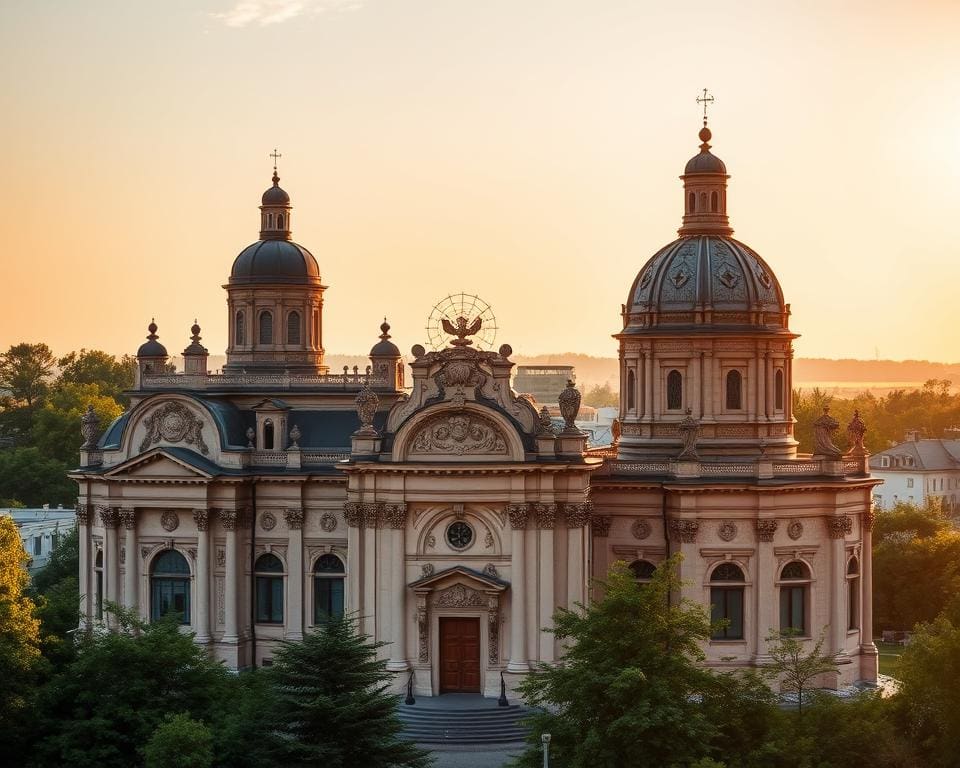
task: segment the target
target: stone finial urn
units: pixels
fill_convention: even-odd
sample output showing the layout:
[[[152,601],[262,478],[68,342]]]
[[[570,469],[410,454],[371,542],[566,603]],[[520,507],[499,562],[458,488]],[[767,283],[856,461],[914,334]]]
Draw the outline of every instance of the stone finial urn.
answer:
[[[299,440],[301,439],[302,435],[301,431],[297,425],[293,424],[289,432],[290,447],[294,449],[300,449]]]
[[[100,431],[100,419],[95,412],[92,404],[88,404],[86,410],[81,419],[81,433],[84,439],[84,442],[81,447],[82,450],[92,450],[96,448],[96,444]]]
[[[568,379],[567,386],[560,394],[558,399],[561,415],[565,422],[564,432],[569,433],[577,433],[579,432],[574,423],[579,412],[582,397],[580,392],[576,389],[573,381]]]
[[[377,435],[376,431],[373,426],[374,419],[379,403],[379,398],[373,390],[368,386],[364,386],[358,394],[355,401],[356,409],[360,422],[360,430],[355,434],[366,435]]]

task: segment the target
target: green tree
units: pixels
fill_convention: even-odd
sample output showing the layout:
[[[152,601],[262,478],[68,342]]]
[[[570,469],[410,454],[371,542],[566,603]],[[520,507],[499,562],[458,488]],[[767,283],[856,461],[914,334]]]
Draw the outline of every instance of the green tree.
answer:
[[[608,381],[601,385],[595,385],[584,395],[583,404],[593,407],[615,406],[619,406],[619,392],[613,391]]]
[[[167,714],[185,713],[197,720],[209,720],[226,690],[227,673],[223,665],[211,659],[206,650],[194,644],[192,636],[182,633],[175,617],[144,625],[133,614],[108,603],[108,609],[119,617],[120,632],[92,633],[82,638],[76,658],[50,679],[40,692],[38,726],[43,736],[34,747],[36,765],[69,765],[75,768],[125,768],[141,764],[143,749]]]
[[[2,676],[0,687],[0,743],[8,749],[8,754],[22,744],[24,726],[30,719],[32,692],[39,670],[40,654],[39,622],[35,615],[35,605],[24,592],[28,579],[25,567],[28,560],[18,529],[9,517],[0,516],[0,672]]]
[[[254,669],[240,673],[228,680],[229,690],[222,698],[213,720],[214,751],[216,764],[219,768],[268,768],[274,765],[272,745],[274,736],[269,715],[274,710],[273,691],[269,678],[269,670]]]
[[[167,716],[163,722],[157,727],[145,748],[145,768],[209,768],[213,763],[213,739],[208,726],[181,713]]]
[[[36,448],[31,447],[0,450],[0,497],[17,500],[29,507],[38,507],[46,503],[53,505],[73,506],[77,497],[77,485],[66,476],[67,467],[63,462],[47,457]]]
[[[56,360],[50,348],[45,343],[20,343],[10,347],[7,352],[0,354],[0,387],[8,389],[16,401],[25,403],[29,407],[35,405],[48,391],[49,383]]]
[[[60,666],[74,657],[75,648],[74,633],[79,624],[80,613],[79,579],[79,535],[76,527],[60,538],[47,564],[32,576],[30,588],[30,595],[37,605],[37,615],[41,623],[42,651],[56,666]]]
[[[802,713],[804,693],[809,689],[816,678],[828,675],[839,675],[836,653],[824,653],[825,634],[821,633],[817,641],[810,650],[806,650],[806,642],[798,637],[798,631],[794,630],[767,636],[768,652],[771,660],[764,669],[764,675],[773,680],[779,681],[781,689],[797,695],[798,712]]]
[[[79,459],[79,450],[83,441],[81,433],[81,419],[88,405],[92,405],[96,414],[100,418],[101,430],[105,428],[122,413],[122,407],[112,396],[103,394],[99,385],[92,383],[62,383],[52,389],[41,407],[36,409],[33,424],[33,445],[48,457],[54,458],[70,466],[76,466]]]
[[[272,750],[276,764],[295,766],[322,765],[373,768],[404,767],[417,768],[430,765],[428,753],[399,736],[402,727],[396,711],[398,699],[388,691],[393,675],[386,671],[386,662],[377,658],[377,650],[386,644],[372,642],[356,630],[356,618],[344,617],[332,621],[307,635],[302,642],[284,644],[274,657],[274,664],[267,672],[273,693],[270,717],[273,733]]]
[[[60,374],[57,385],[72,384],[96,384],[104,396],[113,398],[125,406],[129,404],[122,392],[132,388],[136,366],[135,358],[126,355],[119,359],[103,351],[82,349],[78,352],[72,352],[59,359]]]
[[[716,675],[703,666],[702,644],[711,636],[711,624],[703,607],[685,599],[670,599],[681,591],[676,569],[681,557],[675,556],[657,569],[650,583],[640,586],[622,561],[615,563],[602,587],[602,597],[575,610],[559,609],[554,616],[552,633],[567,647],[559,665],[541,665],[519,686],[527,703],[539,711],[530,718],[531,745],[518,760],[517,765],[535,767],[541,763],[540,736],[548,732],[552,735],[551,752],[553,764],[567,768],[655,768],[686,765],[706,757],[716,757],[721,746],[734,753],[747,727],[758,729],[750,738],[762,740],[770,692],[751,679],[745,682],[731,675]],[[754,722],[746,724],[739,716],[756,706]]]

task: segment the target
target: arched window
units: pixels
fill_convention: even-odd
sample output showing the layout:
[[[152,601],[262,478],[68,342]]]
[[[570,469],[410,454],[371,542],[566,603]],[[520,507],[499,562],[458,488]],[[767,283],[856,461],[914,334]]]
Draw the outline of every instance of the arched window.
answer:
[[[237,312],[235,324],[235,344],[240,346],[245,345],[245,320],[244,313],[242,310]]]
[[[264,421],[263,442],[263,450],[272,450],[274,447],[274,426],[272,420],[268,419]]]
[[[690,192],[688,198],[688,213],[694,213],[696,208],[696,197],[694,192]]]
[[[256,597],[256,623],[282,624],[284,619],[283,614],[283,564],[277,556],[270,553],[265,553],[257,558],[255,565]]]
[[[782,411],[784,408],[784,375],[782,369],[777,369],[775,373],[774,391],[775,405],[775,410]]]
[[[300,313],[293,311],[288,314],[287,321],[287,344],[298,345],[301,343],[301,324]]]
[[[711,621],[715,623],[723,620],[724,626],[714,629],[711,637],[715,640],[738,640],[744,638],[744,575],[740,567],[730,562],[722,562],[711,572]]]
[[[314,568],[314,624],[323,624],[331,618],[337,618],[342,616],[344,611],[344,565],[340,558],[332,554],[324,554],[317,559]]]
[[[96,555],[94,567],[95,577],[95,610],[97,619],[102,621],[103,615],[104,575],[103,566],[103,552],[99,551]]]
[[[854,557],[849,560],[847,568],[848,604],[848,629],[853,630],[858,629],[860,625],[860,583],[859,564],[857,558]]]
[[[155,621],[172,612],[178,615],[181,624],[190,624],[190,571],[186,559],[177,550],[169,549],[156,557],[152,562],[150,579],[151,589],[151,620]]]
[[[272,229],[273,227],[273,215],[272,213],[268,213],[268,228]]]
[[[645,583],[650,581],[653,577],[656,568],[655,564],[645,560],[637,560],[630,563],[629,568],[633,574],[638,583]]]
[[[683,400],[683,377],[680,371],[676,370],[672,370],[668,373],[667,380],[667,410],[678,410],[682,408]]]
[[[737,370],[732,370],[727,373],[726,380],[726,408],[729,410],[738,410],[742,409],[742,374]]]
[[[808,612],[809,590],[811,580],[809,568],[801,561],[792,561],[784,566],[780,575],[780,632],[794,632],[803,635],[807,634],[807,618]]]
[[[718,192],[714,191],[711,194],[711,212],[719,212],[719,197]]]
[[[636,379],[634,371],[630,369],[627,374],[627,410],[634,410],[636,406]]]
[[[282,213],[277,215],[277,229],[282,230],[284,229],[284,216]]]
[[[262,311],[259,317],[259,344],[273,344],[273,322],[272,313],[268,311]]]

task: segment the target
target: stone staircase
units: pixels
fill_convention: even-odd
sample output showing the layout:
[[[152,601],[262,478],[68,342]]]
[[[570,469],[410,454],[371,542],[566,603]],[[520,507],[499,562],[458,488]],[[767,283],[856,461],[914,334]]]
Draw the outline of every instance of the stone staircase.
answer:
[[[415,705],[399,704],[398,713],[404,725],[403,735],[411,741],[430,746],[446,745],[457,746],[518,743],[525,740],[528,731],[517,722],[530,713],[528,709],[514,703],[506,707],[499,707],[496,699],[466,694],[448,694],[443,696],[418,698]]]

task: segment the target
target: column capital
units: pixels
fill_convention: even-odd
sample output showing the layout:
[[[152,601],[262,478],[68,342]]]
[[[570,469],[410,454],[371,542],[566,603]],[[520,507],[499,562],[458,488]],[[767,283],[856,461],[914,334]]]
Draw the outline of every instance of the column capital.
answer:
[[[384,505],[383,514],[383,520],[391,528],[396,530],[403,529],[406,523],[406,517],[407,505],[404,503],[389,503]]]
[[[125,529],[132,530],[135,528],[136,521],[135,510],[132,508],[120,508],[118,511],[118,519]]]
[[[593,503],[589,501],[585,502],[573,503],[568,503],[564,505],[564,512],[568,528],[583,528],[590,520],[593,513]]]
[[[873,526],[876,518],[876,512],[872,504],[861,513],[861,522],[864,531],[872,531]]]
[[[511,528],[515,530],[521,530],[525,528],[527,524],[530,509],[530,505],[526,503],[516,503],[514,504],[508,504],[506,509]]]
[[[117,510],[115,508],[99,505],[96,508],[99,516],[104,527],[110,529],[116,528],[118,520]]]
[[[607,515],[599,515],[591,517],[591,524],[593,535],[602,538],[606,538],[609,534],[610,527],[612,522],[612,517]]]
[[[669,520],[669,535],[672,540],[687,543],[694,543],[696,540],[700,525],[699,521],[695,519],[680,519],[674,518]]]
[[[210,515],[210,509],[195,509],[193,512],[193,518],[198,531],[206,531],[209,529]]]
[[[239,510],[217,509],[217,515],[226,531],[234,531],[236,530],[241,519],[241,514]]]
[[[779,521],[775,519],[764,519],[757,520],[756,527],[758,540],[762,542],[772,542],[779,525]]]
[[[78,502],[76,505],[75,510],[76,518],[79,525],[89,525],[90,519],[93,509],[92,505]]]
[[[344,505],[344,515],[348,527],[362,528],[364,523],[363,504],[359,502],[346,502]]]
[[[302,508],[287,508],[284,512],[284,517],[289,530],[302,530],[304,519],[304,512]]]
[[[537,526],[541,529],[554,529],[557,513],[557,503],[537,503],[535,506]]]
[[[843,539],[845,535],[852,532],[852,518],[847,515],[840,515],[826,518],[829,535],[831,539]]]

